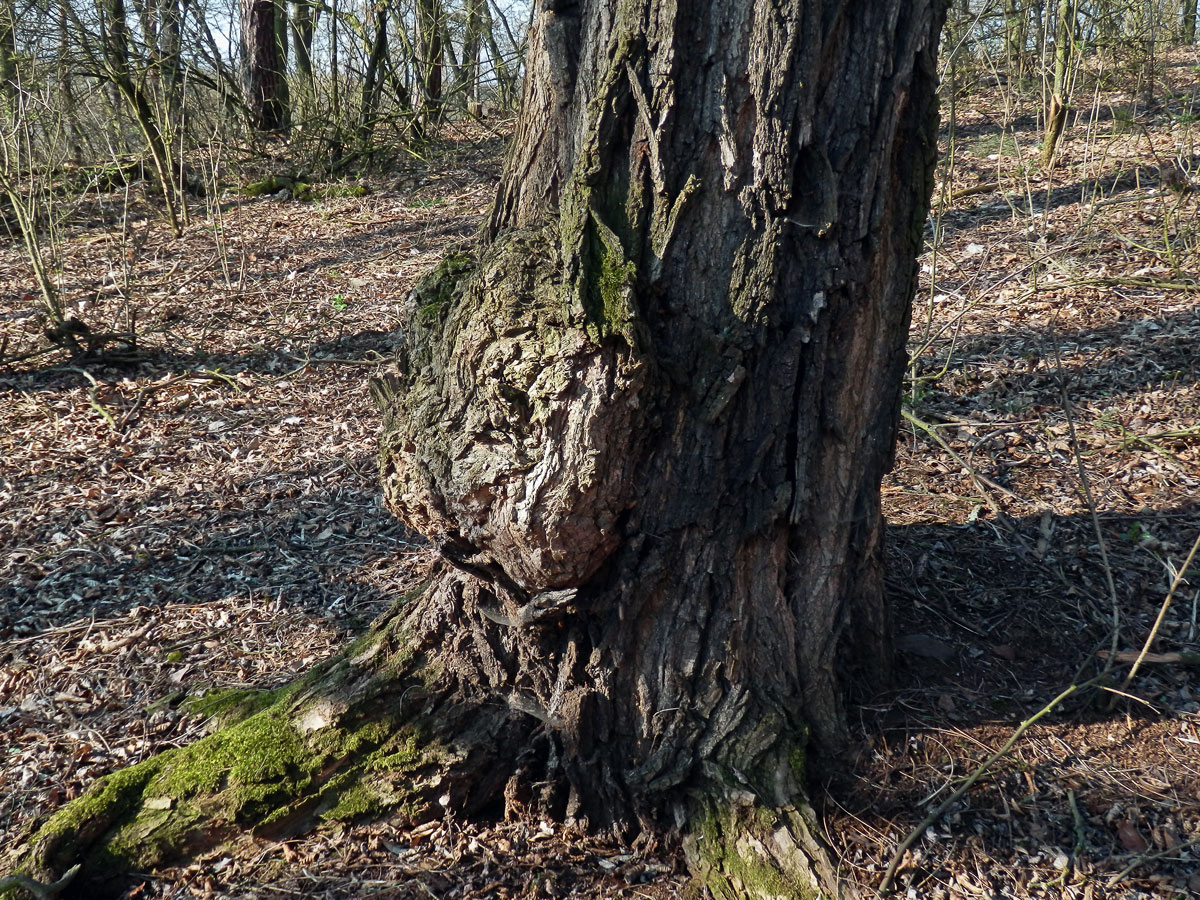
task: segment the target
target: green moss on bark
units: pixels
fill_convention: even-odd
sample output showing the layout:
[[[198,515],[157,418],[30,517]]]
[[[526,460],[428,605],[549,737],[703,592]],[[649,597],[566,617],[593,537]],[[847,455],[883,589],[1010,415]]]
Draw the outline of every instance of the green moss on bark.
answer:
[[[341,821],[397,808],[419,816],[428,805],[428,785],[451,755],[423,737],[418,724],[401,719],[396,698],[415,685],[410,678],[391,669],[392,655],[412,660],[394,618],[374,629],[351,648],[290,685],[274,691],[215,690],[189,705],[223,723],[219,730],[188,746],[170,751],[99,780],[83,797],[63,808],[35,836],[25,870],[43,882],[80,861],[88,878],[107,878],[131,869],[149,870],[170,860],[221,845],[248,827],[266,838],[298,833],[324,821]]]
[[[176,751],[168,752],[98,779],[84,795],[61,809],[44,824],[34,838],[35,852],[42,856],[52,857],[81,845],[86,846],[101,837],[105,831],[138,808],[145,788]],[[124,858],[118,849],[114,848],[102,856],[97,862],[121,866],[134,862]]]
[[[417,316],[420,324],[431,325],[444,319],[460,282],[475,269],[475,259],[471,254],[464,252],[451,252],[434,269],[420,281],[415,291],[417,306]]]
[[[747,806],[733,803],[720,806],[709,806],[701,815],[689,844],[689,854],[693,856],[697,878],[717,900],[820,900],[825,896],[812,886],[812,876],[801,855],[786,846],[796,823],[788,821],[789,812],[775,811],[761,805]]]
[[[274,704],[280,698],[280,691],[239,688],[209,690],[201,696],[186,700],[182,705],[187,712],[207,716],[215,727],[221,727],[247,718]]]
[[[226,814],[230,820],[264,817],[277,803],[277,798],[286,792],[295,796],[309,785],[325,760],[308,750],[282,710],[272,707],[177,751],[147,787],[147,796],[184,800],[203,794],[224,793]]]

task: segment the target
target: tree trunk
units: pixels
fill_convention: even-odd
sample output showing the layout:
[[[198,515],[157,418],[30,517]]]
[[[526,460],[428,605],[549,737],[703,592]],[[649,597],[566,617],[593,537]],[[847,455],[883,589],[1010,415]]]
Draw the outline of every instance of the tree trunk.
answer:
[[[300,82],[307,94],[311,94],[313,87],[312,47],[317,13],[312,3],[307,0],[294,0],[292,17],[293,41],[297,74]]]
[[[288,85],[286,79],[286,34],[283,7],[279,0],[242,0],[242,35],[246,105],[250,115],[252,128],[266,132],[279,132],[287,130],[289,123]]]
[[[1059,0],[1057,11],[1055,41],[1053,86],[1046,114],[1046,124],[1041,156],[1041,165],[1048,166],[1053,164],[1069,110],[1068,90],[1076,27],[1076,0]]]
[[[1197,7],[1197,0],[1181,0],[1181,21],[1180,36],[1182,45],[1189,46],[1195,43],[1196,33]]]
[[[369,152],[375,125],[376,116],[384,73],[383,66],[388,46],[387,32],[388,18],[388,0],[379,0],[368,12],[364,26],[364,37],[367,60],[360,90],[359,109],[356,134],[360,152]],[[366,29],[370,27],[374,29],[369,38]]]
[[[443,52],[442,37],[442,10],[440,0],[417,0],[417,41],[415,65],[417,72],[417,83],[420,89],[419,122],[422,133],[435,125],[440,115],[442,100],[443,74],[442,57]]]
[[[0,97],[3,101],[6,128],[10,123],[15,123],[19,117],[19,107],[18,98],[20,82],[18,72],[15,33],[17,15],[12,0],[3,0],[0,4]]]
[[[160,24],[157,69],[159,73],[165,108],[165,120],[173,134],[180,125],[183,81],[182,42],[184,7],[182,0],[161,0],[157,11]]]
[[[479,8],[483,18],[482,33],[488,57],[491,63],[491,72],[495,79],[499,105],[506,109],[511,108],[515,95],[514,85],[516,78],[515,73],[511,73],[506,59],[496,39],[495,20],[487,2],[483,2]]]
[[[486,235],[474,252],[450,255],[415,291],[400,374],[373,385],[385,418],[379,462],[388,506],[435,542],[441,557],[428,582],[347,652],[269,702],[268,708],[191,746],[110,777],[45,826],[30,870],[50,878],[75,860],[121,849],[124,865],[152,866],[174,853],[222,844],[240,826],[277,838],[326,819],[403,803],[412,815],[441,815],[436,799],[464,812],[539,803],[545,812],[628,834],[647,829],[680,834],[697,875],[718,898],[843,895],[807,800],[809,776],[835,767],[847,745],[845,695],[886,679],[891,651],[883,592],[879,483],[893,452],[909,313],[935,161],[937,0],[809,0],[797,2],[587,0],[539,12],[532,38],[522,114]]]
[[[1024,73],[1027,39],[1028,41],[1028,12],[1019,0],[1004,0],[1006,58],[1010,77],[1020,79]]]
[[[482,30],[484,26],[485,0],[466,0],[462,59],[456,89],[463,93],[469,113],[473,115],[479,115],[479,59],[482,46]]]
[[[1046,0],[1033,0],[1032,7],[1032,16],[1035,27],[1035,55],[1039,63],[1044,62],[1046,47],[1046,34],[1047,28],[1046,17],[1047,13]]]
[[[169,224],[176,236],[181,233],[180,216],[186,216],[182,191],[178,187],[172,165],[169,135],[164,135],[159,120],[139,78],[135,77],[130,65],[130,36],[124,0],[100,0],[99,8],[103,25],[102,36],[102,49],[104,61],[104,77],[129,108],[150,152]]]
[[[78,165],[82,165],[83,155],[82,136],[78,117],[73,74],[70,63],[68,18],[61,4],[56,14],[56,32],[55,79],[59,101],[63,114],[64,124],[71,160]]]

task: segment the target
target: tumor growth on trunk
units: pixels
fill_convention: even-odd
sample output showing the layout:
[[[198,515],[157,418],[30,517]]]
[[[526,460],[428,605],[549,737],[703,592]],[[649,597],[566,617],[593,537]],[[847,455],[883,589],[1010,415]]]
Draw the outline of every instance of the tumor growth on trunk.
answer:
[[[935,52],[942,11],[938,0],[705,0],[587,0],[540,4],[531,38],[524,104],[492,217],[478,246],[447,258],[412,294],[395,374],[373,385],[384,420],[379,466],[388,507],[438,547],[431,578],[344,654],[274,696],[226,703],[227,726],[198,743],[107,779],[44,828],[30,871],[48,880],[82,859],[85,881],[119,866],[143,868],[247,833],[278,838],[330,819],[394,811],[419,819],[448,806],[471,814],[534,805],[549,815],[629,835],[648,830],[681,835],[695,874],[716,897],[810,896],[843,892],[807,805],[808,776],[831,766],[846,742],[845,696],[886,676],[890,648],[881,574],[880,478],[888,465],[898,413],[905,338],[935,152]]]

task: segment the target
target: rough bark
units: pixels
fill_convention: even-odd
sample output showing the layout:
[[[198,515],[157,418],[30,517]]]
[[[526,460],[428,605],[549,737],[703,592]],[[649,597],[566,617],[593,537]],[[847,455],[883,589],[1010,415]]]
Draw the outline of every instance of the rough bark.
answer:
[[[1028,35],[1028,11],[1019,0],[1004,0],[1005,40],[1006,60],[1011,77],[1019,78],[1024,74],[1026,50]]]
[[[474,115],[478,115],[479,85],[479,59],[482,46],[482,33],[484,26],[485,0],[466,0],[464,15],[464,30],[462,58],[456,89],[463,93],[468,110]]]
[[[356,136],[360,151],[368,153],[371,144],[383,79],[383,65],[388,49],[388,11],[389,3],[385,0],[379,0],[370,10],[366,18],[363,35],[367,60],[360,88],[358,119],[356,125]],[[368,32],[368,27],[374,30]]]
[[[314,5],[308,0],[293,0],[293,9],[291,21],[297,73],[301,84],[307,92],[311,93],[313,86],[312,47],[317,15]]]
[[[278,0],[242,0],[242,41],[246,106],[254,129],[267,132],[285,131],[289,125],[289,95],[286,77],[286,28],[284,8]]]
[[[251,825],[270,835],[292,833],[327,817],[398,805],[417,818],[440,796],[460,810],[539,803],[550,813],[629,834],[646,828],[680,833],[697,876],[717,898],[844,895],[808,804],[808,776],[831,766],[846,746],[845,694],[886,676],[890,656],[881,572],[879,482],[892,454],[907,326],[935,158],[935,42],[944,12],[937,0],[705,0],[542,2],[532,38],[523,110],[487,234],[478,248],[449,256],[415,292],[397,374],[373,385],[385,419],[379,460],[387,504],[437,545],[440,557],[427,587],[401,604],[354,648],[237,725],[96,787],[90,814],[64,812],[39,835],[29,872],[48,882],[81,856],[147,867]]]
[[[0,2],[0,97],[3,101],[5,119],[11,119],[17,115],[19,80],[15,37],[16,19],[16,12],[12,2]]]

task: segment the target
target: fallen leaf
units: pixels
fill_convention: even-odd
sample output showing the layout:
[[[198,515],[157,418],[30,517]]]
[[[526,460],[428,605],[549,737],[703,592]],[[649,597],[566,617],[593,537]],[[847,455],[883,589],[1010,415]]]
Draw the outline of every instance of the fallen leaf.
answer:
[[[1133,824],[1127,820],[1121,820],[1117,825],[1117,833],[1119,841],[1124,849],[1131,852],[1144,852],[1149,848],[1149,844],[1141,835]]]

